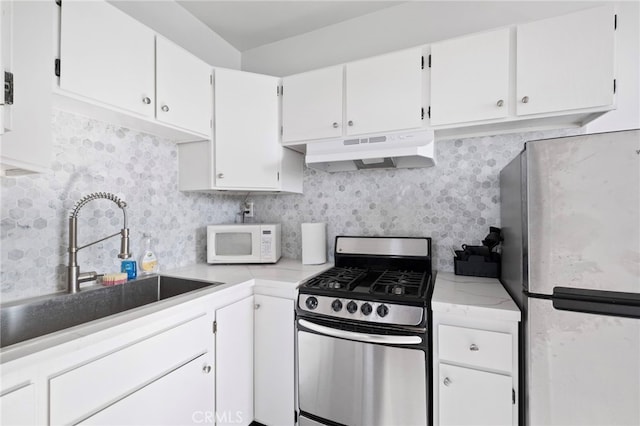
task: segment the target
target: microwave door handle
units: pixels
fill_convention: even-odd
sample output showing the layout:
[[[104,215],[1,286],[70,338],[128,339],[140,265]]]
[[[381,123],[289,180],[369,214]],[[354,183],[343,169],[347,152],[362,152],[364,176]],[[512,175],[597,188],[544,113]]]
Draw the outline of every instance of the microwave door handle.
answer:
[[[387,335],[369,334],[347,331],[324,326],[313,323],[299,318],[298,324],[308,329],[327,336],[346,339],[356,341],[367,343],[387,344],[398,345],[410,345],[422,343],[422,338],[418,336],[407,336]]]

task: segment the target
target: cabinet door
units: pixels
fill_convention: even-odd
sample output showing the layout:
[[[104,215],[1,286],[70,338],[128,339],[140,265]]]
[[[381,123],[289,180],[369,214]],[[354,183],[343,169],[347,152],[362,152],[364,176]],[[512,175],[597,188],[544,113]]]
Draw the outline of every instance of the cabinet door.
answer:
[[[346,133],[350,135],[408,129],[420,127],[422,123],[422,97],[423,93],[422,76],[422,49],[414,48],[381,56],[346,64]]]
[[[437,43],[431,45],[431,124],[436,125],[502,118],[507,117],[509,96],[509,67],[510,31],[508,28]]]
[[[213,370],[209,358],[210,354],[203,354],[166,375],[154,381],[125,398],[111,405],[78,424],[87,425],[168,425],[213,424],[213,420],[205,421],[214,418],[214,385]]]
[[[438,387],[439,409],[439,422],[440,426],[453,425],[486,426],[512,425],[512,412],[513,408],[512,391],[512,377],[478,370],[448,365],[440,363],[440,374]]]
[[[294,393],[295,386],[294,367],[294,301],[287,299],[261,295],[255,295],[255,362],[254,394],[255,402],[255,421],[268,425],[294,425],[295,398]]]
[[[517,26],[517,114],[522,115],[606,106],[613,104],[614,98],[613,86],[614,74],[614,14],[612,6],[605,6]]]
[[[264,188],[276,189],[278,185],[281,147],[278,138],[278,130],[279,126],[277,89],[279,80],[274,77],[232,70],[215,69],[214,103],[215,119],[214,127],[215,157],[215,187],[231,189]]]
[[[17,426],[26,425],[35,425],[35,410],[36,404],[35,393],[35,386],[32,384],[28,384],[5,394],[0,397],[0,424],[5,425]]]
[[[253,407],[253,359],[254,347],[253,343],[254,321],[254,308],[253,295],[233,304],[217,310],[216,315],[217,330],[216,335],[216,408],[217,424],[249,425],[254,420]]]
[[[335,137],[340,137],[342,133],[343,107],[343,66],[335,66],[283,78],[282,116],[283,126],[282,141],[287,142]]]
[[[181,128],[194,131],[206,135],[210,135],[211,131],[212,107],[213,103],[212,92],[212,68],[206,63],[180,47],[161,37],[156,37],[156,87],[157,91],[156,116],[158,120]]]
[[[148,28],[108,3],[101,1],[71,1],[62,3],[60,52],[61,58],[60,88],[128,111],[151,117],[154,115],[155,91],[154,66],[154,33]]]

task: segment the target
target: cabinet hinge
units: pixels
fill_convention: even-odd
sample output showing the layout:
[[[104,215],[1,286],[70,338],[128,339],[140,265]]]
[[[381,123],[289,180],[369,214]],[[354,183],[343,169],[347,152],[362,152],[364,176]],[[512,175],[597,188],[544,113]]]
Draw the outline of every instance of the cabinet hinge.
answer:
[[[54,66],[54,70],[55,76],[60,77],[61,73],[61,60],[59,59],[55,59]]]
[[[213,129],[213,119],[210,119],[210,128]]]
[[[428,59],[428,66],[430,69],[432,65],[432,61],[431,54],[429,54]]]
[[[613,92],[615,95],[616,91],[616,79],[614,79],[613,82]]]
[[[210,74],[210,85],[213,85],[213,76],[214,75]]]
[[[431,108],[429,105],[428,109],[427,114],[430,119],[431,117]]]
[[[280,179],[280,172],[277,172],[277,180],[279,183]]]
[[[278,96],[282,96],[283,94],[283,86],[277,86],[277,94]]]
[[[614,30],[617,30],[617,14],[614,14]]]
[[[281,126],[280,133],[281,137],[283,134],[283,126]]]
[[[424,108],[421,108],[421,120],[424,120],[424,117],[425,113]]]
[[[516,396],[515,391],[516,390],[512,389],[512,404],[515,405],[516,401]]]
[[[421,69],[425,69],[424,68],[425,59],[424,56],[421,56]]]
[[[294,410],[294,423],[298,423],[298,415],[297,411]]]
[[[212,327],[213,334],[216,334],[217,332],[217,321],[214,321]]]
[[[4,104],[9,105],[13,105],[14,89],[14,83],[13,74],[5,71],[4,74]]]

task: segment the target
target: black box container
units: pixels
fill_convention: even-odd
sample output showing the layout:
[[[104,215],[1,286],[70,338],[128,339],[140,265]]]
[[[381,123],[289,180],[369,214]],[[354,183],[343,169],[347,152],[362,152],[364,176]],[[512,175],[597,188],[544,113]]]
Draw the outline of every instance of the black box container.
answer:
[[[456,275],[471,276],[494,278],[500,278],[500,254],[492,252],[489,257],[477,256],[469,256],[468,260],[462,260],[454,257],[454,271]]]

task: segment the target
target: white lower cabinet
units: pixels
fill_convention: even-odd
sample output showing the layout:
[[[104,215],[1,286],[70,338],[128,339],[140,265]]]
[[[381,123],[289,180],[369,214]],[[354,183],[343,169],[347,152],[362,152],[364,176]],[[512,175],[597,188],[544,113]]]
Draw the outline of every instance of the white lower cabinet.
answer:
[[[142,426],[164,425],[211,424],[214,414],[212,405],[214,398],[213,370],[209,358],[209,354],[203,354],[140,389],[129,396],[121,400],[83,421],[78,424],[89,425],[133,425]]]
[[[294,301],[286,298],[255,294],[255,329],[254,342],[255,348],[254,375],[255,420],[263,424],[273,426],[295,425],[295,386],[294,363],[295,350]]]
[[[438,390],[439,396],[440,414],[439,425],[444,426],[453,425],[486,426],[512,425],[512,379],[510,375],[498,374],[470,368],[466,368],[440,363]]]
[[[254,297],[250,296],[222,308],[216,310],[216,402],[215,421],[217,425],[248,425],[255,419],[253,410],[254,404],[253,392],[254,380],[254,345],[253,341],[254,329]]]
[[[492,320],[445,314],[434,312],[433,322],[434,338],[433,390],[434,394],[434,425],[447,426],[481,426],[518,425],[518,404],[516,394],[518,387],[518,322]]]
[[[0,424],[4,425],[19,426],[35,425],[36,423],[34,406],[35,408],[35,387],[32,383],[28,383],[9,391],[0,396]]]

